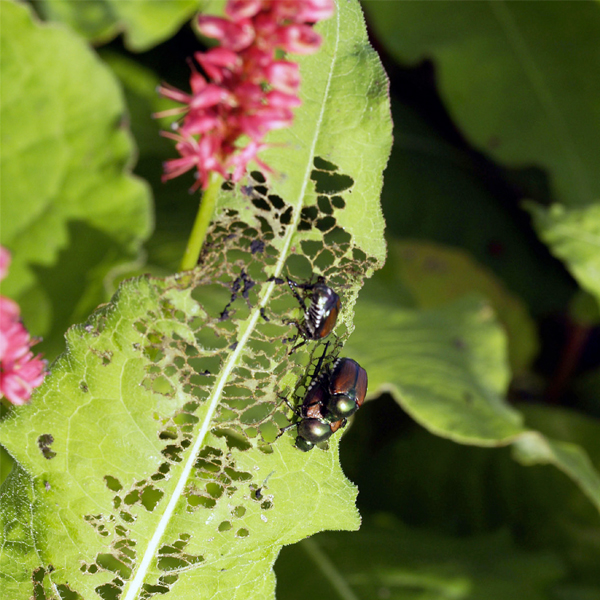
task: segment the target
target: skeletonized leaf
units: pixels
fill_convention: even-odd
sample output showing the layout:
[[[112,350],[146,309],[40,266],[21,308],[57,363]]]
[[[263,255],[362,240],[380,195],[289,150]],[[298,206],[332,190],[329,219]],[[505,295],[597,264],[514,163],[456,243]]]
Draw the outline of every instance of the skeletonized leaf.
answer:
[[[319,358],[326,350],[332,360],[351,329],[352,310],[361,282],[379,266],[385,251],[378,195],[391,140],[386,77],[368,41],[358,4],[341,2],[335,17],[319,26],[326,40],[322,53],[301,60],[304,101],[293,129],[270,139],[286,146],[273,148],[266,160],[277,172],[267,181],[256,171],[242,187],[224,186],[198,269],[163,280],[145,277],[123,283],[111,302],[94,313],[87,323],[68,331],[68,352],[58,360],[29,406],[18,408],[2,425],[2,441],[22,469],[2,488],[11,505],[28,508],[28,530],[16,526],[23,521],[10,510],[3,512],[3,573],[11,573],[7,589],[13,597],[31,596],[33,584],[48,590],[48,596],[132,600],[136,598],[269,598],[274,594],[274,578],[271,568],[280,548],[322,529],[356,529],[355,489],[344,477],[338,463],[338,433],[327,446],[304,454],[294,446],[294,430],[278,438],[281,428],[296,418],[279,397],[286,394],[293,402],[302,397]],[[289,321],[299,316],[298,305],[289,288],[268,278],[288,275],[305,281],[318,272],[339,292],[344,306],[331,345],[312,344],[288,354],[297,327]],[[16,563],[25,565],[14,577]]]

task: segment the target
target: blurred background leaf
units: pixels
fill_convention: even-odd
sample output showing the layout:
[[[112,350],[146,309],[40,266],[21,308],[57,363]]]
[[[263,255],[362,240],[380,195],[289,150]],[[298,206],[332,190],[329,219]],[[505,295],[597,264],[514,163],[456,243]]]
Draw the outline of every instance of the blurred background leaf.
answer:
[[[360,531],[352,535],[336,534],[321,534],[283,550],[276,567],[279,597],[295,600],[308,597],[318,599],[337,597],[362,599],[383,598],[402,600],[504,600],[508,598],[548,600],[548,588],[563,576],[565,570],[558,557],[548,552],[524,551],[515,546],[506,532],[481,535],[461,539],[435,534],[426,530],[410,529],[388,514],[380,514],[363,524]],[[295,574],[300,564],[315,577],[311,580],[299,579]]]
[[[93,43],[104,43],[123,32],[127,47],[135,51],[146,50],[169,38],[196,12],[205,4],[208,0],[87,0],[83,2],[79,0],[37,0],[36,5],[45,19],[64,23],[83,37]]]
[[[514,167],[535,165],[548,171],[555,199],[570,206],[583,206],[600,197],[600,172],[597,168],[597,157],[600,153],[600,138],[589,124],[600,122],[600,111],[596,100],[600,95],[600,79],[589,75],[600,71],[600,57],[597,43],[600,26],[600,5],[596,2],[569,3],[565,2],[424,2],[407,0],[402,2],[366,2],[364,6],[377,37],[399,62],[413,64],[426,58],[434,60],[441,95],[451,115],[473,144],[501,163]]]
[[[110,281],[117,270],[139,258],[142,242],[151,234],[152,221],[150,188],[144,181],[131,175],[134,147],[126,123],[124,102],[116,79],[79,38],[65,28],[39,25],[32,19],[28,6],[6,2],[3,6],[2,29],[2,73],[12,84],[2,87],[2,133],[1,182],[4,201],[1,208],[2,242],[12,252],[13,258],[8,278],[3,282],[3,293],[20,303],[24,321],[33,334],[45,337],[39,348],[51,360],[64,349],[64,333],[69,325],[85,318],[95,306],[108,299],[114,290]]]

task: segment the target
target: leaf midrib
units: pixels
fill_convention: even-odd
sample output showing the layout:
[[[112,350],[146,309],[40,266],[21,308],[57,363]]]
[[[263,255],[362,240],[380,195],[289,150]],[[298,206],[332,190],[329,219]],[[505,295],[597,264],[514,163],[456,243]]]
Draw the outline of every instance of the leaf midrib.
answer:
[[[206,412],[196,439],[189,453],[182,473],[152,536],[141,561],[135,571],[135,576],[130,582],[123,600],[135,600],[142,586],[158,547],[175,511],[176,506],[182,494],[206,435],[210,429],[211,423],[220,401],[222,392],[258,321],[272,294],[276,284],[273,280],[262,289],[259,302],[250,315],[246,329],[236,348],[228,358],[217,381],[212,394],[209,399]],[[319,115],[315,122],[315,130],[306,165],[302,186],[293,205],[293,215],[284,237],[281,252],[273,273],[276,278],[282,273],[292,242],[301,218],[301,211],[312,168],[312,160],[323,122],[327,104],[323,99]],[[335,43],[323,95],[324,99],[328,96],[332,81],[335,61],[337,56],[340,37],[339,9],[335,11],[336,28]]]

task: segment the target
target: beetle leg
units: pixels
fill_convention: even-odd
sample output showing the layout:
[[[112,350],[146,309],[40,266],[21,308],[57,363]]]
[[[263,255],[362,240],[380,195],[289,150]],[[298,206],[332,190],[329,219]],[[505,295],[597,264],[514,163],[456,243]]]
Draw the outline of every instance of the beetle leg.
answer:
[[[287,399],[286,397],[280,396],[279,397],[282,401],[286,403],[287,406],[291,409],[294,414],[300,418],[302,418],[302,414],[298,411],[298,409],[291,404]]]
[[[302,341],[292,348],[290,350],[287,355],[289,356],[295,352],[298,349],[305,345],[306,345],[307,341],[308,340],[304,339]],[[298,336],[295,337],[297,338],[293,338],[293,341],[297,340]],[[292,341],[291,337],[288,341]]]
[[[287,282],[292,292],[296,298],[304,312],[306,313],[307,309],[306,305],[303,298],[298,293],[295,288],[307,289],[303,284],[299,284],[288,278]]]
[[[325,345],[323,352],[319,358],[319,359],[312,376],[312,379],[315,379],[319,373],[324,359],[328,349],[330,342],[328,341]]]
[[[286,426],[280,430],[279,434],[276,436],[275,440],[279,439],[285,432],[294,427],[298,427],[298,423],[293,423],[287,426]]]

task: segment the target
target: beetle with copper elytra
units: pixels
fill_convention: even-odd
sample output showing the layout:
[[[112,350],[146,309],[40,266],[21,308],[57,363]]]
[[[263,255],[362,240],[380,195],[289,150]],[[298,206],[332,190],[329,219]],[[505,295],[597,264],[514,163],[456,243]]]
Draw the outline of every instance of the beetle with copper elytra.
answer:
[[[321,340],[327,337],[335,327],[341,307],[340,297],[333,289],[326,285],[324,277],[319,276],[316,283],[299,284],[288,277],[285,280],[277,277],[272,277],[267,280],[280,284],[287,283],[304,312],[304,318],[302,322],[290,321],[298,327],[298,334],[305,339],[290,351],[290,354],[310,340]],[[307,296],[310,300],[310,304],[307,308],[305,300]],[[304,297],[298,293],[297,288],[305,292]]]
[[[366,371],[355,360],[348,358],[340,358],[335,362],[329,379],[328,388],[329,395],[325,403],[326,411],[330,419],[342,419],[347,418],[356,412],[364,402],[367,390],[368,380]]]

